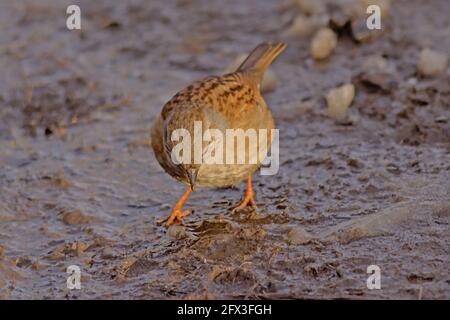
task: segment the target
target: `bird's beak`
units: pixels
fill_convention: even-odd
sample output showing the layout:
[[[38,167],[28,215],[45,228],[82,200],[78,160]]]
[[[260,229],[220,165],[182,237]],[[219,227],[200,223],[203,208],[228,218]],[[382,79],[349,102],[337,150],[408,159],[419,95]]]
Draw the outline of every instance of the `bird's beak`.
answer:
[[[194,190],[194,187],[196,180],[198,172],[198,170],[194,169],[189,169],[187,173],[189,181],[190,186],[192,191]]]

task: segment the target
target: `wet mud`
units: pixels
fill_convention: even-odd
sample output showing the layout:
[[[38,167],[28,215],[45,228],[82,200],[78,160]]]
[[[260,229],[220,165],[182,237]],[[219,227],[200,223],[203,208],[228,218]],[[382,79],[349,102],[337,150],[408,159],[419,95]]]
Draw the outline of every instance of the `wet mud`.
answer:
[[[0,298],[5,299],[194,299],[339,298],[362,299],[449,299],[450,195],[450,72],[432,78],[417,75],[416,64],[421,48],[429,47],[450,53],[450,20],[447,1],[393,1],[390,19],[386,21],[386,31],[373,41],[358,44],[345,32],[340,33],[336,50],[326,61],[316,62],[308,55],[309,39],[283,36],[296,12],[287,1],[81,1],[82,31],[67,31],[65,9],[71,2],[49,1],[3,1],[0,5],[0,260]],[[274,176],[253,175],[258,210],[231,214],[229,207],[240,198],[245,184],[223,189],[199,189],[190,195],[185,207],[192,210],[182,226],[162,227],[155,222],[168,214],[184,187],[162,171],[151,152],[149,132],[151,123],[169,97],[194,79],[221,73],[234,59],[262,41],[283,39],[290,45],[271,68],[277,78],[277,87],[265,95],[280,130],[280,171]],[[328,118],[324,96],[329,89],[348,82],[355,84],[356,95],[345,122]],[[363,66],[368,57],[380,54],[394,66],[389,75],[365,73]],[[68,290],[66,285],[68,265],[81,267],[81,290]],[[367,290],[367,266],[378,265],[381,270],[381,290]]]

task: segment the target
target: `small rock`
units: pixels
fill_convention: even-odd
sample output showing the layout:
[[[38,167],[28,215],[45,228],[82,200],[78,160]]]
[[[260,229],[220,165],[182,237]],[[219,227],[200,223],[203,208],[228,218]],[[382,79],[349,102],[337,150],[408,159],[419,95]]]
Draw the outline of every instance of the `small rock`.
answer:
[[[116,255],[112,249],[113,248],[106,246],[108,247],[104,247],[102,251],[102,259],[112,259],[116,257]]]
[[[358,76],[358,80],[368,89],[374,91],[381,91],[385,93],[388,93],[392,91],[398,86],[398,82],[395,76],[395,65],[389,62],[384,58],[378,55],[374,55],[367,58],[364,63],[362,67],[362,73]]]
[[[381,19],[382,19],[388,16],[390,12],[391,4],[390,0],[352,0],[348,1],[342,1],[341,8],[345,14],[352,16],[353,18],[366,17],[367,15],[367,8],[371,5],[376,5],[380,7]]]
[[[316,32],[311,42],[310,49],[310,53],[313,58],[317,60],[321,60],[326,58],[330,56],[330,55],[337,46],[337,36],[334,31],[329,28],[323,28]]]
[[[330,90],[326,97],[327,105],[328,106],[327,113],[329,116],[338,120],[341,120],[345,118],[347,110],[351,104],[355,95],[355,88],[353,84],[346,84],[344,85]]]
[[[391,5],[390,0],[355,0],[350,4],[345,6],[341,9],[348,15],[352,16],[351,29],[353,38],[359,42],[366,42],[372,40],[377,37],[381,35],[383,31],[383,23],[389,14]],[[366,9],[371,5],[375,5],[379,7],[381,16],[382,25],[382,29],[376,29],[370,30],[367,26],[367,19],[369,14]]]
[[[368,57],[364,62],[362,68],[363,72],[373,74],[371,73],[389,72],[391,71],[387,60],[381,56],[377,55],[375,55]]]
[[[167,203],[164,203],[160,205],[159,208],[160,210],[164,210],[171,209],[172,205]]]
[[[312,238],[312,235],[310,234],[305,230],[299,227],[295,227],[290,230],[287,235],[287,242],[290,244],[295,245],[299,245],[308,243]]]
[[[444,53],[439,52],[428,49],[424,49],[420,54],[419,59],[417,64],[417,68],[419,73],[424,76],[435,76],[440,74],[446,71],[448,66],[448,56]]]
[[[181,239],[185,238],[187,235],[185,227],[180,225],[172,225],[168,228],[167,233],[169,236],[170,237],[178,240]]]
[[[444,116],[440,116],[436,118],[435,117],[435,122],[438,123],[447,123],[449,120],[449,118]],[[1,253],[0,251],[0,255],[1,257]]]
[[[362,73],[358,78],[361,84],[365,86],[369,91],[375,92],[379,91],[383,93],[389,93],[398,87],[398,82],[393,78],[391,74],[383,73]]]
[[[375,29],[371,30],[367,28],[366,19],[368,18],[364,17],[360,17],[362,18],[357,18],[352,21],[351,23],[351,27],[352,35],[355,41],[360,42],[358,43],[368,42],[372,40],[381,35],[382,31],[383,30]]]
[[[396,164],[392,163],[388,163],[386,166],[386,170],[391,173],[394,174],[398,175],[402,172],[401,171],[400,167]]]
[[[86,224],[91,223],[93,219],[92,218],[85,215],[79,210],[67,211],[64,210],[60,213],[62,213],[62,219],[65,224],[69,225],[82,224]]]

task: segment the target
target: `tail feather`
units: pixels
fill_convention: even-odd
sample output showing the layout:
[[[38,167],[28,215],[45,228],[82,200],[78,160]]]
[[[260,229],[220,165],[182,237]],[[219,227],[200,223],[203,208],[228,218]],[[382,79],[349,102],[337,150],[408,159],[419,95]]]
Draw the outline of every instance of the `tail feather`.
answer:
[[[285,49],[287,45],[282,42],[271,43],[267,42],[259,45],[254,49],[239,67],[236,71],[248,73],[252,74],[260,80],[262,77],[265,71],[275,58]]]

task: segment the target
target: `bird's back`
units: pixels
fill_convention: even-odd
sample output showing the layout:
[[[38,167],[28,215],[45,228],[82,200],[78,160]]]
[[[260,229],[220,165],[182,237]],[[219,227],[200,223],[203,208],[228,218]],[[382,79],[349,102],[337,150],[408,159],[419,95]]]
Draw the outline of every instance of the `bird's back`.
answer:
[[[240,129],[244,131],[251,129],[258,131],[263,128],[269,131],[274,128],[274,122],[270,111],[260,93],[259,87],[263,72],[268,65],[284,48],[284,44],[264,44],[257,47],[236,72],[216,77],[210,77],[193,83],[180,91],[169,101],[164,106],[160,116],[153,125],[152,132],[152,144],[157,160],[166,171],[179,180],[187,182],[187,178],[182,168],[171,161],[171,153],[174,147],[178,142],[171,141],[172,133],[178,129],[186,129],[193,136],[195,123],[201,122],[203,131],[210,129],[218,129],[226,137],[226,129]],[[244,164],[202,164],[197,177],[196,186],[224,186],[238,183],[260,166],[260,160],[255,163],[250,161],[251,151],[247,142],[245,146],[246,157]],[[206,149],[211,142],[204,141],[202,147]],[[266,147],[270,146],[272,138],[269,134]],[[223,147],[223,159],[226,159],[225,141]],[[235,153],[239,152],[236,140],[234,149]],[[195,148],[192,137],[191,145]]]

